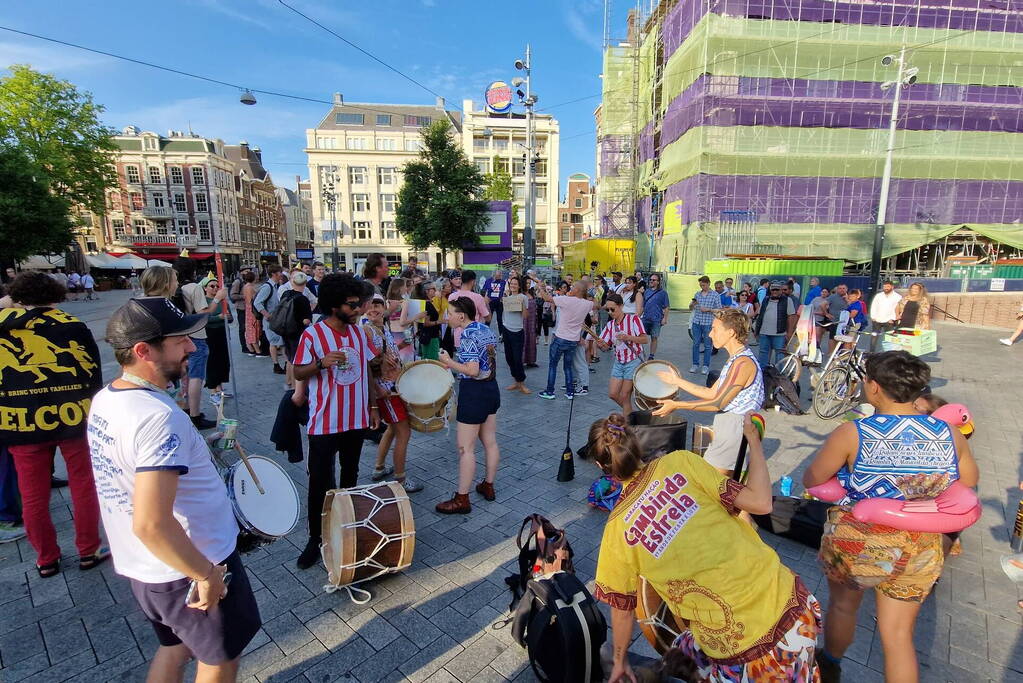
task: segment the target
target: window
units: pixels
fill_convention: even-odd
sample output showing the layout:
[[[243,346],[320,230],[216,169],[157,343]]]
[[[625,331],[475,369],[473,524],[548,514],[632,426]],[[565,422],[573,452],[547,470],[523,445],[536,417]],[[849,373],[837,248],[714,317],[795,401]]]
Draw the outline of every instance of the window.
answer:
[[[393,167],[379,167],[377,171],[378,177],[378,183],[381,185],[390,185],[395,183],[396,169]]]
[[[208,212],[209,208],[207,195],[201,192],[194,195],[196,211],[201,212]]]
[[[561,241],[566,243],[571,241],[571,228],[561,228]]]
[[[574,224],[582,223],[582,218],[581,214],[573,213],[572,213],[570,218],[570,222]]]
[[[583,200],[581,198],[577,198],[574,200],[574,204],[575,208],[582,208],[583,204]]]
[[[432,120],[430,116],[425,116],[405,115],[404,120],[404,126],[424,127],[429,126]]]
[[[522,157],[513,159],[512,164],[512,176],[521,176],[525,175],[525,161]]]
[[[536,201],[542,203],[546,203],[547,195],[547,189],[546,185],[534,185],[534,196]]]
[[[366,183],[367,169],[366,167],[359,167],[353,166],[349,168],[349,180],[351,185],[360,185]]]
[[[493,141],[493,149],[500,151],[506,151],[509,146],[509,140],[502,138],[495,138]]]
[[[536,236],[535,240],[537,245],[543,245],[547,243],[547,231],[544,229],[537,229],[536,232]]]
[[[111,223],[115,239],[123,238],[125,233],[125,223],[123,219],[112,219]]]
[[[147,227],[146,220],[139,218],[135,218],[132,222],[133,229],[136,234],[144,234],[148,232]]]
[[[187,208],[186,201],[184,193],[173,193],[173,203],[175,212],[183,213],[187,212]]]
[[[521,184],[513,184],[513,197],[514,201],[519,202],[524,202],[526,195],[525,190],[525,186]]]
[[[371,232],[370,223],[367,221],[354,221],[353,226],[355,239],[360,240],[371,240]]]
[[[391,221],[384,221],[381,225],[383,234],[382,237],[386,240],[395,240],[399,238],[398,232],[395,225],[395,222]]]
[[[487,137],[477,136],[473,138],[473,144],[474,150],[483,150],[487,149]]]
[[[569,214],[567,213],[561,213],[561,221],[564,222],[569,222]]]
[[[205,185],[205,175],[203,167],[199,166],[192,166],[191,169],[192,183],[196,185]]]
[[[162,174],[160,168],[151,165],[148,169],[148,183],[158,184],[162,182]]]
[[[341,125],[364,125],[364,114],[344,113],[335,113],[335,123]]]
[[[130,197],[131,207],[133,211],[141,211],[144,205],[144,201],[143,196],[141,192],[131,192]]]
[[[136,184],[141,183],[139,169],[137,166],[126,166],[125,169],[127,183]]]
[[[156,234],[163,236],[167,236],[169,233],[166,222],[159,222],[156,227]]]
[[[354,138],[350,137],[346,139],[346,145],[347,149],[352,150],[363,150],[367,149],[366,144],[366,138]]]
[[[523,238],[524,233],[523,230],[513,230],[513,243],[517,245],[523,245],[524,236]]]
[[[412,139],[405,139],[405,150],[412,152],[417,152],[422,150],[422,143],[420,140]]]
[[[150,150],[157,150],[159,146],[158,141],[155,137],[146,137],[144,140],[144,145],[145,149]]]
[[[336,149],[336,138],[332,137],[324,137],[316,136],[316,147],[319,149]]]
[[[491,172],[491,166],[489,158],[476,157],[474,161],[476,167],[480,173],[487,174]]]
[[[164,192],[154,192],[151,196],[151,203],[153,207],[158,208],[162,208],[166,206],[165,201]]]
[[[387,211],[391,212],[395,211],[395,202],[396,194],[380,194],[381,207],[381,211]]]
[[[190,228],[189,221],[185,219],[177,219],[176,222],[177,229],[177,233],[181,235],[185,235],[190,234]]]
[[[381,126],[391,126],[391,115],[377,114],[376,117],[376,125]]]
[[[369,204],[369,195],[356,193],[352,195],[352,210],[355,212],[359,212],[368,211],[370,207]]]
[[[506,173],[510,174],[511,170],[511,163],[509,159],[500,157],[495,157],[494,160],[495,172],[502,173]]]
[[[376,149],[384,151],[394,151],[396,148],[396,141],[391,138],[376,138]]]
[[[534,165],[534,172],[536,176],[541,177],[545,177],[547,174],[547,163],[545,159],[537,159]]]
[[[199,232],[198,239],[205,241],[211,241],[212,237],[209,220],[201,219],[198,222],[198,228]]]

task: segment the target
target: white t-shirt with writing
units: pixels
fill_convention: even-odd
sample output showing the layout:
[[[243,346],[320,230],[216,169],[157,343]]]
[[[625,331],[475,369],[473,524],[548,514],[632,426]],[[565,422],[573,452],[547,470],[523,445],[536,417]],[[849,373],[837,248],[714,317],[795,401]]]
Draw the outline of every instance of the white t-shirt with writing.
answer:
[[[136,473],[158,470],[174,471],[180,474],[172,513],[197,549],[212,563],[221,563],[235,550],[238,530],[225,485],[212,460],[208,446],[189,418],[166,393],[145,389],[118,389],[107,386],[93,398],[88,423],[88,436],[93,470],[103,524],[110,545],[115,571],[119,574],[146,583],[162,583],[184,578],[182,574],[153,555],[133,531],[133,502]]]

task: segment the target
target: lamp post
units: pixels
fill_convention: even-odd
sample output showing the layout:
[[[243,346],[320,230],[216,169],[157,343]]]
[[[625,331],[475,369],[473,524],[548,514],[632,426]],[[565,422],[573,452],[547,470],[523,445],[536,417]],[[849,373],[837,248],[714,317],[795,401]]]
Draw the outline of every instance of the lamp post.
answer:
[[[340,260],[338,245],[336,213],[336,204],[337,200],[335,187],[336,171],[336,167],[331,166],[327,179],[322,181],[322,194],[327,203],[330,214],[333,251],[332,256],[332,272],[338,272]]]
[[[891,180],[894,150],[902,88],[916,82],[919,68],[906,66],[906,48],[902,47],[898,55],[888,55],[881,60],[881,64],[886,67],[897,64],[896,79],[881,84],[882,91],[886,91],[894,87],[894,94],[891,108],[888,139],[885,162],[883,169],[872,253],[870,284],[868,300],[879,290],[881,264]]]
[[[530,268],[536,261],[535,202],[534,190],[536,157],[535,148],[534,107],[539,97],[531,92],[531,47],[527,44],[524,60],[516,60],[514,68],[525,72],[525,79],[515,78],[512,82],[513,86],[518,87],[524,84],[525,92],[517,90],[521,103],[526,107],[526,122],[527,134],[526,141],[525,190],[526,194],[525,205],[525,222],[523,238],[523,254],[524,268]]]

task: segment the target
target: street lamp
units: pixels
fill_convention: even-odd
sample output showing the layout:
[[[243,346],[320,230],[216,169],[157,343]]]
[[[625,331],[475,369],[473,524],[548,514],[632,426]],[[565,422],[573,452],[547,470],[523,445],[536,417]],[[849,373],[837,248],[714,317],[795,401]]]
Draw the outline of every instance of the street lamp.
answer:
[[[337,198],[335,186],[336,174],[336,167],[332,166],[329,169],[329,174],[325,180],[321,178],[321,193],[324,199],[327,203],[331,219],[333,252],[332,255],[332,272],[338,272],[340,260],[339,254],[337,232],[336,209]]]
[[[880,272],[890,189],[895,141],[902,88],[913,84],[917,81],[919,69],[915,67],[908,67],[906,63],[906,48],[902,47],[898,55],[887,55],[880,61],[885,68],[897,63],[897,73],[895,79],[880,84],[881,91],[885,92],[894,87],[894,93],[890,116],[888,141],[885,162],[882,175],[877,217],[875,228],[871,264],[871,273],[869,298],[880,289]]]
[[[527,157],[525,187],[526,196],[525,207],[525,224],[523,234],[523,255],[524,267],[528,268],[534,265],[536,257],[535,206],[534,188],[536,156],[535,152],[534,107],[539,97],[531,92],[531,50],[527,43],[525,60],[519,59],[514,62],[515,69],[525,72],[525,78],[517,77],[512,80],[513,87],[525,86],[525,92],[518,88],[516,92],[526,109],[526,125],[527,129],[526,150]]]

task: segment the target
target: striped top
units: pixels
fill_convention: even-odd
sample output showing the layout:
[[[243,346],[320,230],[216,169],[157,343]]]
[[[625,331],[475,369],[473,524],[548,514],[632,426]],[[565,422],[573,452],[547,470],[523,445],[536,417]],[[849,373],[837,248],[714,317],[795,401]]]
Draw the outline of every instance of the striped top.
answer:
[[[613,319],[609,320],[601,334],[601,340],[613,346],[616,362],[626,364],[643,356],[642,346],[634,342],[625,342],[616,340],[616,335],[621,334],[632,336],[640,336],[646,334],[642,321],[634,314],[628,313],[623,316],[621,322],[617,322]]]
[[[359,325],[348,325],[344,332],[339,332],[330,327],[324,320],[307,328],[301,336],[294,362],[296,366],[314,363],[331,351],[343,351],[348,358],[344,364],[326,368],[310,377],[308,390],[310,416],[308,426],[308,435],[325,435],[369,427],[368,362],[380,352]]]

